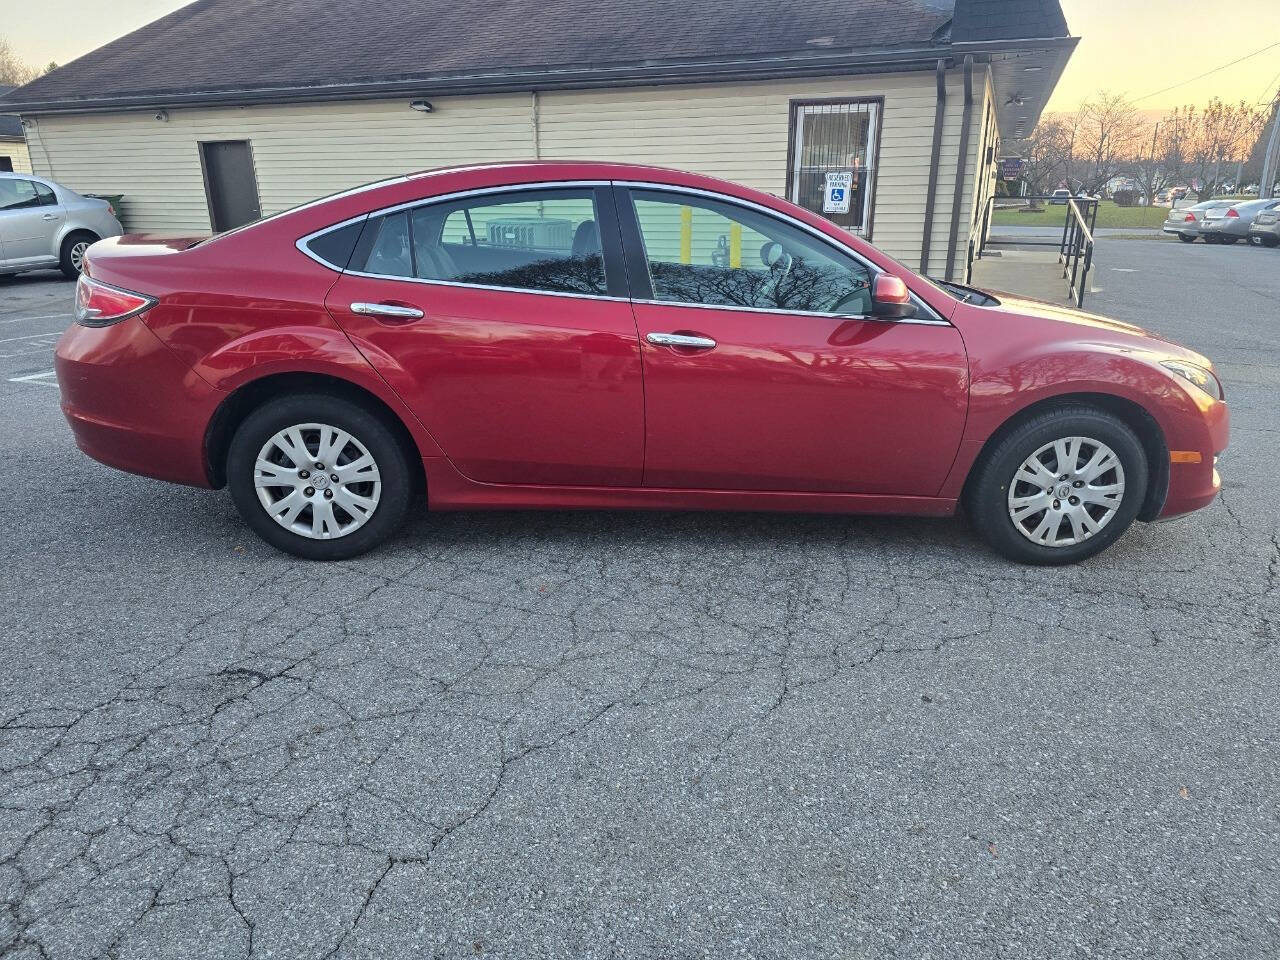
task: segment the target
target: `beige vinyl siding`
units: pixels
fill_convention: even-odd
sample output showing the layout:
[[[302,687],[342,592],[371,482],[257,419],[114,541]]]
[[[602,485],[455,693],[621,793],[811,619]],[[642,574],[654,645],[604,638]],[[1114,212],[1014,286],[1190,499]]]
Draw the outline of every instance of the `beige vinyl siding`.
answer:
[[[528,158],[617,160],[674,167],[721,177],[780,195],[786,194],[790,102],[800,99],[883,97],[871,238],[877,246],[914,267],[919,261],[936,95],[933,72],[780,81],[602,89],[460,97],[432,97],[433,114],[411,111],[406,100],[168,110],[168,122],[156,121],[154,112],[38,116],[29,136],[35,170],[79,191],[125,195],[122,212],[127,230],[210,230],[197,142],[209,140],[249,140],[264,214],[377,178],[443,165]],[[962,73],[957,69],[948,75],[948,96],[933,234],[932,272],[945,263],[962,109]],[[964,251],[975,201],[972,163],[968,164],[957,244]],[[976,102],[970,148],[977,157],[982,111]]]
[[[0,140],[0,157],[8,157],[11,162],[13,173],[33,173],[27,144],[20,140]]]

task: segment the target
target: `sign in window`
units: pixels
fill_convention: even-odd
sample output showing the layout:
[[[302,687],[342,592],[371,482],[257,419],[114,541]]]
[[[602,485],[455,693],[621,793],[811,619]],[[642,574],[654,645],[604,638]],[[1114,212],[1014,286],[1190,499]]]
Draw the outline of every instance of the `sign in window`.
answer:
[[[844,101],[840,102],[793,102],[790,151],[791,165],[788,178],[788,197],[793,202],[826,217],[842,227],[865,236],[869,235],[881,106],[879,102]]]

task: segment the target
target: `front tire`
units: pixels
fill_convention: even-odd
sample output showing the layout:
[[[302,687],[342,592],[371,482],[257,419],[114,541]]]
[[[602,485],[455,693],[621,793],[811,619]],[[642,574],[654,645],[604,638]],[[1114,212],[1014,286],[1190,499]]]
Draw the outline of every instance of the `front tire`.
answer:
[[[84,256],[90,246],[97,241],[98,237],[90,233],[82,231],[68,235],[63,241],[60,251],[60,260],[59,265],[62,272],[67,279],[77,279],[83,270]]]
[[[227,455],[227,478],[232,498],[246,523],[267,542],[286,552],[309,560],[341,560],[372,550],[402,527],[414,488],[414,477],[404,445],[382,418],[355,402],[325,394],[301,394],[273,399],[251,413],[236,430]]]
[[[966,491],[966,508],[979,535],[998,553],[1017,562],[1040,565],[1073,564],[1099,553],[1120,538],[1136,518],[1146,494],[1149,468],[1143,445],[1132,429],[1112,414],[1087,406],[1063,405],[1021,423],[982,455]]]

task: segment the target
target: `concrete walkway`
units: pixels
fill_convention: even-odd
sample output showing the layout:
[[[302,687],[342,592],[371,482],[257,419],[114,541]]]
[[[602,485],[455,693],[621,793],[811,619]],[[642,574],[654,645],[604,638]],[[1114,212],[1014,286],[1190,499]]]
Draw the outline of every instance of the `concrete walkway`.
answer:
[[[1071,305],[1062,266],[1059,262],[1056,248],[1019,248],[991,250],[973,264],[972,283],[977,288],[1028,297],[1056,304]]]

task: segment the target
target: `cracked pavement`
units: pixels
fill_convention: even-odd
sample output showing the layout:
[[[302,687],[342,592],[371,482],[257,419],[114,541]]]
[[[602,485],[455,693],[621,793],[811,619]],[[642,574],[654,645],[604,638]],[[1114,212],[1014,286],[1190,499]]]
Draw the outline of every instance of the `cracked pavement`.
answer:
[[[188,490],[114,472],[77,452],[46,377],[52,334],[65,327],[73,286],[44,276],[0,282],[0,465],[5,556],[0,628],[0,956],[11,958],[433,957],[722,958],[1262,957],[1280,952],[1280,763],[1276,645],[1280,536],[1274,457],[1280,405],[1280,252],[1151,241],[1102,240],[1091,307],[1170,335],[1215,358],[1234,410],[1222,500],[1185,521],[1134,528],[1114,549],[1081,567],[1017,568],[987,553],[960,522],[801,516],[563,513],[420,515],[391,547],[349,563],[310,565],[271,551],[240,524],[226,493]]]

